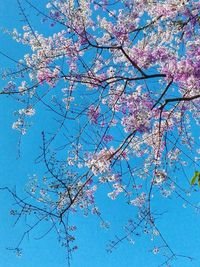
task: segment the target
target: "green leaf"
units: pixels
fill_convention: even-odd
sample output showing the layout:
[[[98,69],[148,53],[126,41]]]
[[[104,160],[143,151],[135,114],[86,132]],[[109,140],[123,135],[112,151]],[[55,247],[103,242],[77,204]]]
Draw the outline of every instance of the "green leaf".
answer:
[[[199,177],[200,173],[197,171],[195,171],[195,173],[190,182],[191,185],[194,185],[198,177],[198,183],[200,187],[200,175]]]
[[[194,185],[196,181],[197,176],[194,175],[191,180],[190,183],[192,185]]]

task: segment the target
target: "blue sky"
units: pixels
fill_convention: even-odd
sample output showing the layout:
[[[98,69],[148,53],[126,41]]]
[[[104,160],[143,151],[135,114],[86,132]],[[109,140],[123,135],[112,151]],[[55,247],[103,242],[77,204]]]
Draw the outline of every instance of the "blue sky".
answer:
[[[77,225],[76,238],[76,243],[79,249],[73,254],[72,267],[108,267],[112,266],[117,267],[131,266],[138,267],[154,267],[159,265],[163,260],[160,255],[153,255],[151,251],[154,245],[148,236],[145,236],[135,239],[135,245],[131,245],[127,242],[121,243],[117,249],[111,254],[106,252],[106,245],[116,234],[120,236],[123,232],[123,226],[127,219],[131,216],[134,210],[124,203],[123,198],[113,202],[107,198],[102,189],[97,196],[97,201],[102,210],[102,214],[105,220],[111,222],[111,228],[107,230],[100,228],[98,219],[94,216],[90,216],[86,218],[80,215],[71,215],[70,220]],[[38,154],[41,141],[41,132],[48,124],[47,112],[43,109],[34,119],[35,123],[32,127],[28,134],[24,136],[21,145],[21,154],[19,159],[17,145],[19,138],[19,134],[11,129],[12,123],[15,119],[13,112],[18,108],[18,104],[10,98],[1,95],[0,115],[0,141],[0,160],[1,164],[0,173],[0,186],[16,186],[18,193],[22,192],[28,176],[34,173],[41,174],[43,170],[40,165],[35,165],[34,161]],[[51,233],[41,240],[34,240],[46,229],[47,225],[42,225],[34,230],[30,236],[30,239],[25,239],[22,246],[23,250],[22,257],[18,257],[6,248],[13,247],[17,244],[21,237],[26,226],[23,220],[13,227],[14,219],[9,214],[9,210],[12,206],[13,201],[5,192],[1,192],[0,199],[1,206],[0,211],[0,251],[1,255],[0,260],[0,266],[9,267],[30,267],[34,266],[41,267],[67,267],[65,249],[59,245],[56,234]],[[158,225],[172,249],[179,254],[187,255],[196,258],[191,262],[181,257],[171,265],[177,267],[200,266],[199,251],[200,253],[200,216],[188,207],[182,208],[183,202],[173,197],[166,205],[166,201],[160,201],[161,208],[167,212],[159,219]],[[14,28],[19,28],[23,25],[20,21],[18,5],[15,0],[9,0],[0,2],[0,27],[4,27],[10,30]],[[0,49],[11,57],[16,59],[21,57],[25,50],[21,45],[17,44],[9,37],[0,33],[1,38]],[[2,66],[11,66],[12,62],[1,56],[0,60]],[[38,22],[34,24],[40,27]],[[2,87],[4,83],[0,81]]]

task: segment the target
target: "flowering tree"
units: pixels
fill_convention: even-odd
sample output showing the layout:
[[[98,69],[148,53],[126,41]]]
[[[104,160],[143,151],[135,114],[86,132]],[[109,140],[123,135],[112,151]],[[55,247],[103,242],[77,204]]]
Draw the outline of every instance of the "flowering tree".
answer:
[[[39,214],[39,220],[48,220],[52,222],[52,229],[59,229],[58,234],[70,253],[77,248],[72,243],[74,236],[70,233],[75,230],[75,226],[67,224],[68,215],[81,209],[84,214],[92,213],[98,216],[106,228],[107,226],[102,217],[95,198],[99,188],[103,188],[106,195],[113,201],[122,194],[126,205],[132,206],[135,216],[128,221],[125,235],[110,242],[109,251],[125,239],[131,242],[136,231],[145,231],[160,240],[153,250],[155,254],[162,252],[166,257],[165,264],[177,256],[164,238],[156,223],[156,213],[161,198],[178,197],[191,206],[199,209],[198,205],[189,201],[187,197],[188,192],[197,190],[195,184],[199,180],[198,138],[193,128],[199,126],[200,96],[200,41],[199,37],[200,5],[199,1],[175,0],[152,1],[148,0],[97,1],[93,0],[53,0],[46,4],[47,11],[43,12],[29,0],[25,0],[26,4],[40,15],[49,31],[42,33],[35,31],[20,1],[18,1],[20,10],[25,22],[22,33],[15,30],[10,34],[16,41],[29,48],[30,52],[17,62],[16,71],[5,71],[4,76],[8,81],[0,94],[16,95],[24,106],[16,112],[18,117],[11,127],[22,135],[26,134],[32,117],[44,107],[49,109],[49,115],[57,118],[57,128],[51,135],[44,130],[41,135],[42,145],[39,160],[45,164],[45,175],[41,180],[35,175],[29,184],[27,193],[32,196],[31,201],[26,202],[9,189],[22,211],[11,211],[15,215]],[[196,172],[191,187],[186,168],[191,165],[192,171]],[[180,171],[185,174],[185,179],[180,178]]]

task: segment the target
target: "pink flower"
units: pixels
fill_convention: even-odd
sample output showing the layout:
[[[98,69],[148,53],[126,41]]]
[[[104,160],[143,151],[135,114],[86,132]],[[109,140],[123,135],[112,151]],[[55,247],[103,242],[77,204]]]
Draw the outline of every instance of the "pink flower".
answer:
[[[91,105],[89,108],[88,112],[87,114],[91,122],[91,123],[96,124],[98,123],[98,119],[100,114],[100,108],[98,107],[93,106],[95,105]]]

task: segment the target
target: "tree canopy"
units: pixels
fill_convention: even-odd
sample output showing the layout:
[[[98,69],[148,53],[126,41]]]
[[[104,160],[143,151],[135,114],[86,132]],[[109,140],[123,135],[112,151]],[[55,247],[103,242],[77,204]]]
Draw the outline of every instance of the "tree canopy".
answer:
[[[45,109],[49,111],[48,116],[52,121],[52,125],[45,126],[39,137],[41,146],[37,160],[44,168],[44,177],[37,177],[37,165],[33,176],[26,187],[26,192],[29,197],[25,199],[10,188],[6,188],[16,201],[19,209],[10,212],[18,217],[34,216],[38,222],[48,220],[52,225],[51,230],[56,230],[61,242],[67,249],[69,260],[72,252],[77,249],[75,238],[76,225],[70,225],[67,220],[71,213],[95,214],[105,228],[109,227],[96,200],[99,191],[107,196],[110,201],[117,201],[119,197],[124,203],[124,209],[131,207],[133,216],[127,222],[124,235],[115,237],[107,248],[111,252],[118,244],[126,240],[133,244],[135,235],[147,233],[155,238],[155,245],[152,250],[153,254],[163,253],[166,267],[174,258],[186,256],[177,254],[168,243],[157,223],[164,210],[160,205],[171,199],[178,200],[199,211],[199,201],[189,199],[188,195],[197,193],[200,182],[199,145],[200,99],[200,2],[193,0],[126,0],[116,1],[98,0],[53,0],[46,4],[45,9],[41,9],[31,0],[18,1],[20,15],[24,24],[23,29],[5,30],[16,41],[28,50],[21,59],[13,60],[13,68],[4,70],[2,74],[5,84],[0,93],[11,97],[21,105],[15,112],[16,119],[11,127],[19,132],[21,145],[24,136],[30,131],[32,122],[39,123],[34,117]],[[42,29],[35,29],[34,20],[41,20]],[[16,249],[20,249],[24,237],[33,227],[29,227]],[[36,15],[33,20],[30,10]]]

